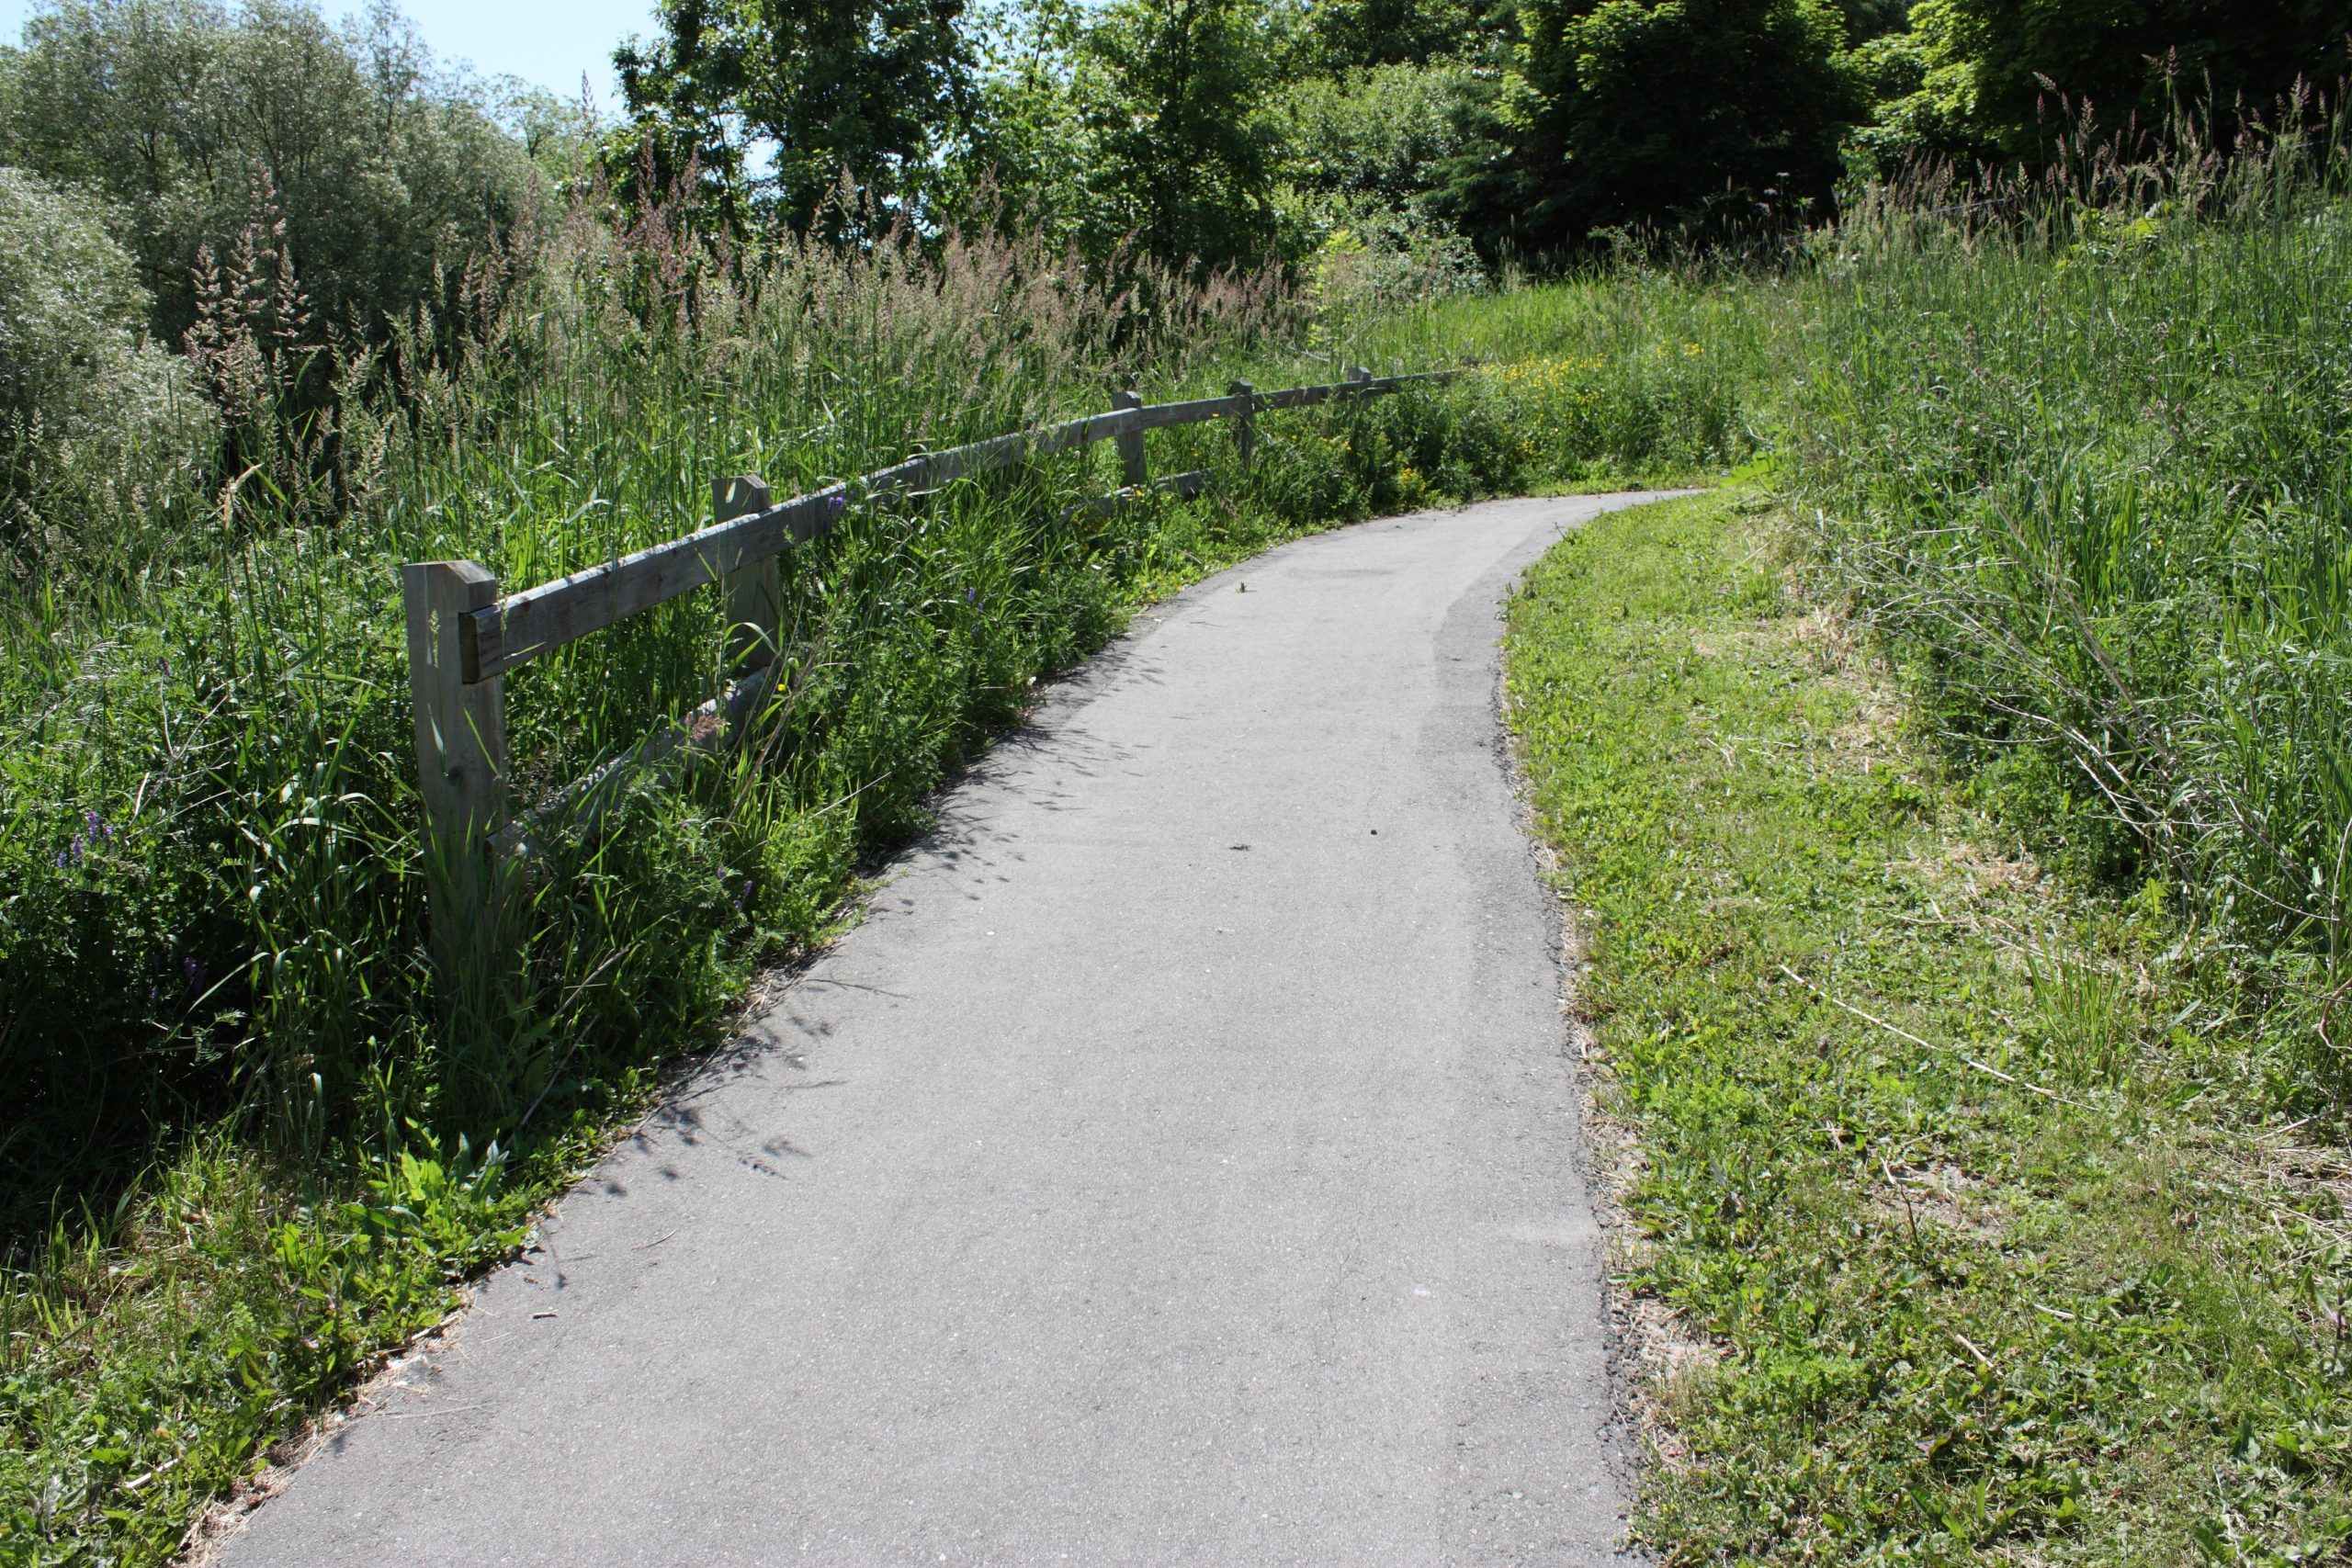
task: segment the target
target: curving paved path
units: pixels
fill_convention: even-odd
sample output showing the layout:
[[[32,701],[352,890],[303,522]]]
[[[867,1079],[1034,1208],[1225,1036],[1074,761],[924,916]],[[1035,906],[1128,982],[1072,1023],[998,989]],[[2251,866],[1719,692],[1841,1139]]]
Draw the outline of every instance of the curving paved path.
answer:
[[[489,1279],[462,1324],[342,1429],[221,1554],[231,1568],[349,1564],[1585,1564],[1619,1562],[1623,1465],[1613,1441],[1599,1242],[1580,1171],[1576,1100],[1559,1012],[1556,926],[1519,824],[1494,710],[1498,598],[1541,549],[1616,498],[1513,501],[1365,525],[1292,543],[1150,611],[940,802],[938,831],[895,864],[865,920],[554,1212],[536,1253]]]

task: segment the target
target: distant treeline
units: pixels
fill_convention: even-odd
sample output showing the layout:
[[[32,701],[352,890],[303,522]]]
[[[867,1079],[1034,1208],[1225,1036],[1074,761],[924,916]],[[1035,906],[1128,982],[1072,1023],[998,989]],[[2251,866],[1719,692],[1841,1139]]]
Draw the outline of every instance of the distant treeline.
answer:
[[[311,486],[342,439],[331,418],[358,378],[411,383],[440,364],[474,311],[524,270],[555,214],[660,240],[639,300],[649,319],[691,304],[702,268],[738,267],[792,235],[864,245],[888,230],[933,244],[957,229],[1042,240],[1111,281],[1276,266],[1286,282],[1396,300],[1481,287],[1499,263],[1538,266],[1623,242],[1768,243],[1830,214],[1834,192],[1922,166],[2008,175],[2097,141],[2150,141],[2174,123],[2233,129],[2322,116],[2321,92],[2344,75],[2352,0],[2154,0],[2060,6],[2031,0],[662,0],[655,30],[615,49],[626,102],[616,123],[536,89],[447,72],[388,0],[338,27],[300,0],[51,0],[0,63],[0,564],[21,580],[56,563],[75,530],[58,519],[113,513],[166,468]],[[330,486],[305,506],[322,516],[342,503]]]
[[[2340,0],[2148,0],[2086,6],[2021,0],[1047,0],[969,12],[962,0],[663,0],[660,31],[617,51],[629,118],[604,145],[609,160],[695,177],[730,213],[797,226],[816,220],[845,173],[861,190],[940,223],[998,215],[1105,255],[1125,244],[1214,266],[1302,259],[1328,243],[1419,244],[1453,234],[1473,240],[1486,259],[1554,256],[1629,226],[1721,238],[1821,217],[1840,180],[1885,178],[1923,161],[1964,167],[2038,165],[2086,138],[2141,140],[2178,116],[2221,127],[2316,112],[2307,98],[2345,73],[2352,6]]]
[[[431,275],[513,222],[533,175],[602,180],[623,196],[693,194],[741,236],[820,223],[834,232],[900,220],[934,230],[984,220],[1036,228],[1099,260],[1126,252],[1214,267],[1307,260],[1328,243],[1439,253],[1458,235],[1492,260],[1552,256],[1627,226],[1720,234],[1821,216],[1840,180],[1888,176],[1917,162],[2030,167],[2082,135],[2146,137],[2184,109],[2225,130],[2248,117],[2273,122],[2346,74],[2352,0],[2133,0],[2056,6],[2042,0],[660,0],[656,28],[615,49],[626,98],[619,124],[604,126],[544,93],[447,75],[389,0],[337,29],[300,0],[51,0],[0,55],[0,163],[104,196],[155,304],[158,335],[175,342],[195,318],[198,247],[232,245],[266,184],[316,309],[332,321],[401,313],[427,293]]]

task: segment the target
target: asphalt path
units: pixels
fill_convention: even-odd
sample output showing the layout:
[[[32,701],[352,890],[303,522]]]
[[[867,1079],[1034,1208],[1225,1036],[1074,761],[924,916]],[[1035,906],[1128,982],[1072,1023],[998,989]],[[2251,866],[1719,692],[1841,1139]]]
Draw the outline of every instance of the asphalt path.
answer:
[[[1557,917],[1523,829],[1496,710],[1499,601],[1545,546],[1623,497],[1510,501],[1363,525],[1285,545],[1149,611],[937,802],[938,829],[892,864],[864,918],[552,1212],[528,1255],[488,1279],[456,1327],[383,1382],[222,1552],[231,1568],[346,1564],[1615,1564],[1626,1496],[1594,1224],[1562,1019]]]

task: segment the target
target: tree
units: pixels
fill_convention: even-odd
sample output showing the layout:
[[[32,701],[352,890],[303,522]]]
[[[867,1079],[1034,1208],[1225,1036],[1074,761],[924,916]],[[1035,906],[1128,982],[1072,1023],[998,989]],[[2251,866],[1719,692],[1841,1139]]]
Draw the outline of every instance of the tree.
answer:
[[[434,296],[437,267],[453,274],[511,230],[531,201],[535,176],[522,150],[495,125],[470,84],[440,76],[413,28],[380,3],[351,32],[338,33],[304,5],[255,0],[233,13],[202,0],[63,0],[25,24],[25,44],[0,95],[0,157],[57,183],[94,188],[125,211],[124,233],[153,305],[155,335],[175,343],[195,319],[194,268],[201,247],[224,254],[253,219],[252,192],[267,186],[287,225],[287,242],[313,301],[329,321],[369,333]]]
[[[2215,112],[2215,131],[2226,141],[2239,112],[2270,114],[2297,84],[2332,92],[2352,64],[2346,51],[2352,9],[2340,0],[1923,0],[1912,16],[1923,77],[1917,92],[1891,101],[1880,112],[1883,157],[1908,151],[2046,162],[2087,105],[2098,130],[2159,131],[2173,110],[2202,104]]]
[[[972,105],[972,50],[958,26],[964,0],[662,0],[660,35],[628,41],[614,53],[630,119],[616,134],[608,156],[626,178],[645,165],[666,185],[693,166],[729,215],[743,222],[771,218],[797,230],[808,227],[845,174],[871,201],[887,209],[910,197],[915,174],[937,147],[965,126]]]
[[[987,0],[974,18],[976,73],[973,111],[961,139],[938,148],[924,187],[943,220],[1040,236],[1057,251],[1078,240],[1085,224],[1095,158],[1075,89],[1086,21],[1075,0]]]
[[[132,259],[108,231],[119,217],[85,190],[60,190],[20,170],[0,167],[0,570],[15,576],[62,555],[85,555],[104,559],[140,486],[156,489],[166,470],[196,464],[210,435],[210,422],[184,367],[143,337],[150,300],[137,281]]]
[[[1836,7],[1843,19],[1848,38],[1858,47],[1878,38],[1903,34],[1908,28],[1912,0],[1836,0]]]
[[[1307,76],[1286,86],[1271,106],[1280,138],[1282,175],[1293,187],[1311,195],[1367,199],[1396,208],[1416,203],[1428,192],[1441,167],[1464,150],[1457,107],[1472,89],[1477,74],[1471,66],[1449,61],[1419,65],[1398,63]]]
[[[1579,243],[1599,228],[1654,222],[1713,232],[1738,229],[1766,212],[1797,213],[1825,199],[1839,175],[1839,139],[1868,112],[1859,80],[1845,62],[1842,17],[1820,0],[1521,0],[1511,67],[1483,111],[1487,147],[1475,146],[1452,169],[1445,205],[1487,243],[1544,252]]]
[[[1080,88],[1085,124],[1098,152],[1093,240],[1096,250],[1130,234],[1145,252],[1170,264],[1213,268],[1253,264],[1268,258],[1274,243],[1272,129],[1262,108],[1272,71],[1264,16],[1240,0],[1118,0],[1087,37]]]
[[[1306,24],[1312,64],[1321,72],[1337,73],[1352,68],[1418,64],[1474,52],[1483,41],[1482,19],[1468,0],[1317,0],[1306,14]]]

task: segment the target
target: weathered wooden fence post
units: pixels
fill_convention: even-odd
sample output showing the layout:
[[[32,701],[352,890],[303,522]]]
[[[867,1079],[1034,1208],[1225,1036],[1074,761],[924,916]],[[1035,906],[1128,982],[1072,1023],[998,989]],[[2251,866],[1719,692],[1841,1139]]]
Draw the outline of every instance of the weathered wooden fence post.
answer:
[[[1235,438],[1239,462],[1246,471],[1254,464],[1254,388],[1250,382],[1237,379],[1228,385],[1227,395],[1249,400],[1242,411],[1234,417]]]
[[[1371,371],[1367,368],[1360,367],[1351,367],[1346,372],[1346,379],[1351,384],[1359,385],[1370,382],[1373,378]]]
[[[461,560],[406,564],[401,570],[421,792],[449,880],[433,914],[436,926],[447,935],[477,919],[483,890],[481,844],[503,823],[507,808],[507,767],[503,713],[503,680],[496,675],[470,683],[465,680],[463,616],[493,606],[499,600],[497,579],[479,563]]]
[[[780,569],[777,558],[772,555],[746,565],[721,563],[721,589],[729,632],[729,678],[738,680],[780,657],[781,615]],[[714,481],[714,520],[718,525],[768,509],[773,504],[769,487],[758,476],[737,475]]]
[[[1148,482],[1144,435],[1140,430],[1132,430],[1114,437],[1123,468],[1123,484],[1129,486],[1141,486]],[[1139,394],[1132,389],[1113,393],[1112,400],[1114,411],[1142,408],[1143,403]]]

